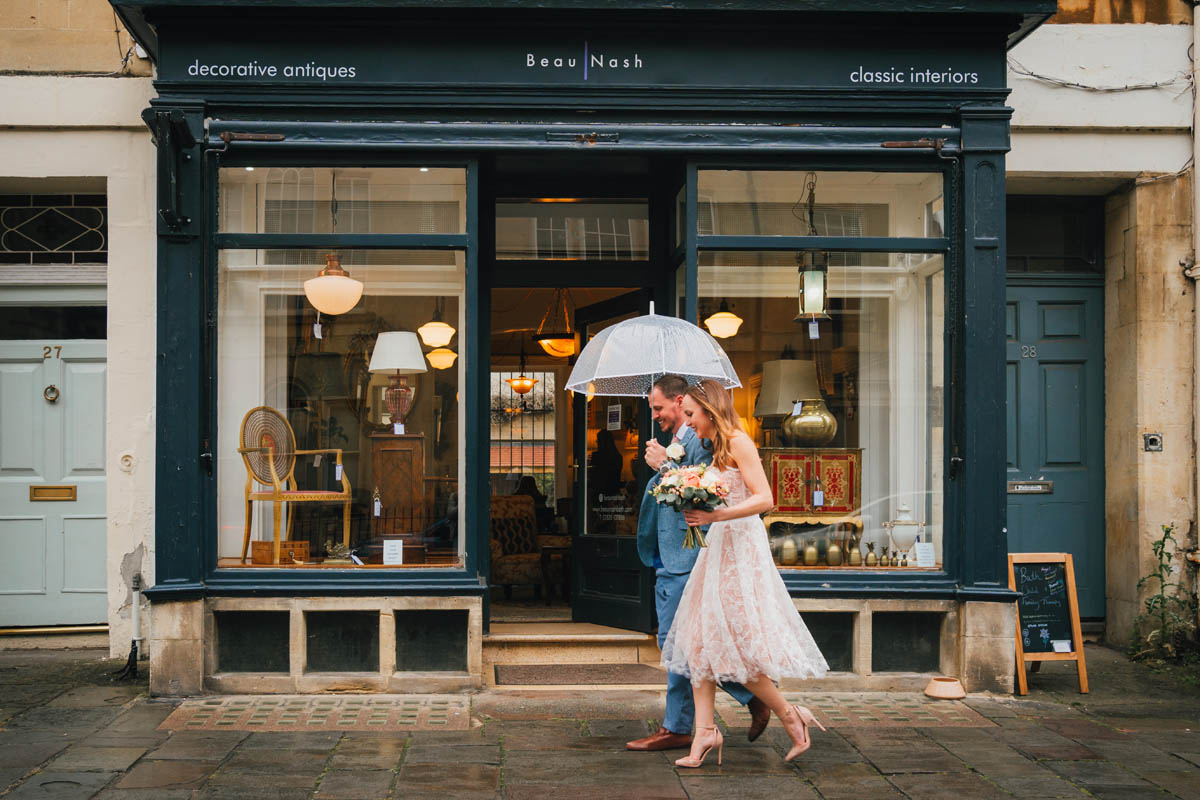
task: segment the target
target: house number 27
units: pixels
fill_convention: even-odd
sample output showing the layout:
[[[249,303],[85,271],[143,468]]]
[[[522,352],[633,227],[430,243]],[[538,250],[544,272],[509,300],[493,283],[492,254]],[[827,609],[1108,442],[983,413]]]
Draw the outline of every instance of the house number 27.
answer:
[[[1021,358],[1037,358],[1037,351],[1036,346],[1021,345]]]
[[[61,358],[62,345],[48,346],[43,346],[43,359],[57,358]]]

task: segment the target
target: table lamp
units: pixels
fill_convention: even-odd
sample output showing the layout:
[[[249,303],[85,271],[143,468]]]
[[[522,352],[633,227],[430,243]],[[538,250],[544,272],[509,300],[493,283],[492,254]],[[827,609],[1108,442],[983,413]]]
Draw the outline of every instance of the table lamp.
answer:
[[[394,434],[404,434],[404,419],[412,408],[415,397],[415,387],[409,384],[406,375],[427,372],[426,362],[417,334],[406,331],[393,331],[379,333],[368,369],[372,373],[389,374],[390,382],[384,393],[384,402],[393,424]]]

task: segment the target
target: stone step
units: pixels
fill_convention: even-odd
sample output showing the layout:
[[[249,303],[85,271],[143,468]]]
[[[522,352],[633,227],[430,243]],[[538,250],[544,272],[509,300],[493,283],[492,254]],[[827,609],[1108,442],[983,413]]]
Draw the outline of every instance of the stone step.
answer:
[[[655,637],[650,634],[585,623],[494,623],[483,639],[483,660],[485,666],[495,664],[596,663],[657,663],[659,654]]]

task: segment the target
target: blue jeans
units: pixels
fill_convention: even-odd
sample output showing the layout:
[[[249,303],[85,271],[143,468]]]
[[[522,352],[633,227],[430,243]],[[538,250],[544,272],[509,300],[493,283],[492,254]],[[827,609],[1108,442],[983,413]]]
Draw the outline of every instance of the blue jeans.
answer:
[[[687,734],[693,731],[695,710],[691,683],[687,677],[671,672],[668,676],[666,708],[662,726],[671,732]],[[689,575],[671,573],[659,568],[656,572],[655,598],[658,617],[658,645],[662,647],[670,629]],[[721,688],[744,706],[754,697],[752,693],[741,684],[720,684]]]

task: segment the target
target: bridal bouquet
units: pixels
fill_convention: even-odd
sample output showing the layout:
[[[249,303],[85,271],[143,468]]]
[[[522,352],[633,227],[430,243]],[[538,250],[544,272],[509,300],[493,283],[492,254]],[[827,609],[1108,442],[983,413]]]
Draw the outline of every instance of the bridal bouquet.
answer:
[[[701,464],[692,466],[676,466],[666,471],[659,482],[649,490],[658,503],[666,505],[678,511],[694,510],[711,511],[725,503],[730,491],[729,486],[720,479],[718,471],[710,466]],[[707,546],[700,526],[689,526],[683,545],[687,549]]]

